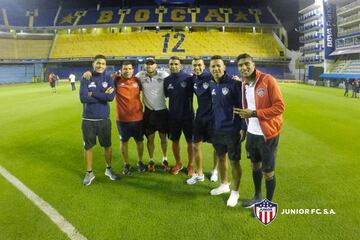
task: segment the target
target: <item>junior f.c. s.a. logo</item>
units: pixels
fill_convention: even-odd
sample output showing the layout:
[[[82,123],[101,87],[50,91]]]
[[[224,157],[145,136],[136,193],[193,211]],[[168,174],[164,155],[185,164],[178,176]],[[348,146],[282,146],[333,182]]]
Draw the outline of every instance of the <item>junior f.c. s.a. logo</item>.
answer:
[[[277,203],[274,203],[268,200],[269,199],[264,199],[264,200],[260,202],[255,204],[253,210],[254,210],[254,214],[260,222],[266,225],[270,224],[275,218],[277,213],[278,205]]]

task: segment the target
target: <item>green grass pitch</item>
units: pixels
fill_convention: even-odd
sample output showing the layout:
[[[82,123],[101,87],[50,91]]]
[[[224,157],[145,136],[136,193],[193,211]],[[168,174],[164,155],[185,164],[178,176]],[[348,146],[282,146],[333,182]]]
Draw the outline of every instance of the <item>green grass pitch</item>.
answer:
[[[358,239],[360,222],[358,202],[360,198],[359,184],[360,154],[360,100],[342,97],[343,90],[294,84],[281,84],[286,106],[284,125],[280,139],[276,169],[277,185],[274,199],[279,205],[278,215],[270,225],[265,226],[250,216],[250,210],[239,207],[231,208],[225,207],[228,195],[212,196],[207,192],[218,184],[207,181],[191,186],[185,184],[186,176],[184,172],[176,176],[159,171],[152,173],[134,173],[130,176],[122,176],[119,181],[113,182],[103,175],[105,165],[99,145],[94,150],[94,171],[96,178],[90,187],[83,187],[84,166],[80,125],[82,108],[77,92],[71,92],[69,83],[59,84],[57,93],[53,94],[48,84],[34,84],[6,85],[0,87],[0,164],[56,209],[88,239],[248,239]],[[25,239],[68,239],[65,235],[36,207],[0,175],[0,240]],[[244,145],[241,163],[243,172],[240,188],[240,202],[252,196],[253,190],[250,163],[244,156]],[[113,138],[113,166],[116,172],[122,172],[122,162],[119,151],[119,142],[114,118],[115,110],[112,102]],[[336,215],[281,215],[282,209],[334,209]],[[212,147],[206,143],[203,147],[205,172],[210,172]],[[131,140],[129,144],[131,150],[129,156],[134,167],[136,161],[135,143]],[[156,161],[160,160],[160,145],[157,138]],[[174,162],[169,141],[168,154],[171,166]],[[182,146],[183,163],[187,163],[184,140]],[[144,158],[147,162],[147,154],[144,150]]]

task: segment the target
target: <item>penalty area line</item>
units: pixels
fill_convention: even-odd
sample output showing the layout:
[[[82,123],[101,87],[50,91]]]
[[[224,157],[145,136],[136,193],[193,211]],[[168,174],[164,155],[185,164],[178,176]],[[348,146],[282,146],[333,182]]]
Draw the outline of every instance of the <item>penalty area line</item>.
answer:
[[[10,183],[15,187],[40,209],[44,213],[51,219],[51,221],[55,223],[59,229],[63,232],[72,240],[86,240],[88,239],[84,236],[70,223],[55,209],[48,203],[32,191],[25,185],[3,167],[0,164],[0,174]]]

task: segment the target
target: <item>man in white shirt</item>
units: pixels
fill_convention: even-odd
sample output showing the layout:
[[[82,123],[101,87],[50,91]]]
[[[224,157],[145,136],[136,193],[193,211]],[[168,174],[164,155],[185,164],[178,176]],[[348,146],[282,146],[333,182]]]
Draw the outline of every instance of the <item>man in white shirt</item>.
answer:
[[[143,101],[145,108],[143,122],[145,135],[147,138],[147,147],[149,155],[149,160],[148,169],[151,173],[155,171],[154,153],[155,147],[154,140],[156,131],[158,131],[161,142],[161,148],[163,155],[162,166],[166,172],[170,170],[167,158],[167,144],[168,122],[168,112],[165,101],[164,88],[164,80],[169,74],[166,72],[157,70],[156,60],[153,58],[145,58],[145,71],[141,71],[136,74],[136,76],[140,81],[143,94]]]
[[[276,156],[279,137],[283,122],[282,115],[285,109],[284,102],[281,91],[275,78],[268,74],[263,73],[255,68],[255,63],[252,57],[248,54],[244,53],[239,55],[237,58],[238,69],[242,76],[242,82],[243,100],[242,98],[243,109],[234,109],[234,113],[239,114],[241,117],[246,119],[247,125],[247,134],[246,149],[249,157],[252,163],[252,173],[255,193],[252,199],[244,201],[243,207],[252,208],[257,203],[262,201],[262,195],[261,188],[263,176],[265,178],[266,194],[266,198],[272,202],[276,184],[275,171]],[[234,77],[235,80],[241,80],[237,77]]]
[[[71,73],[69,76],[69,80],[71,84],[72,90],[73,91],[77,90],[76,89],[75,85],[76,77],[75,75]]]

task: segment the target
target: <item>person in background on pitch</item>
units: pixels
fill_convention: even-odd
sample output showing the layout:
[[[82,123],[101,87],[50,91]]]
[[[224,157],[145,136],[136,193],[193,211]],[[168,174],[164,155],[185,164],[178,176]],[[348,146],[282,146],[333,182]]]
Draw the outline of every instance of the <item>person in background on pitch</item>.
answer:
[[[116,114],[117,124],[120,140],[120,146],[122,157],[124,161],[124,168],[123,173],[126,175],[130,173],[131,167],[129,163],[128,150],[128,142],[131,137],[133,137],[136,143],[137,149],[138,161],[137,165],[139,171],[145,171],[146,169],[142,161],[143,155],[143,127],[142,123],[143,117],[143,107],[140,98],[140,87],[139,80],[134,75],[134,70],[132,62],[122,62],[121,75],[114,78],[116,93]]]
[[[112,171],[111,164],[112,157],[111,138],[111,122],[109,118],[110,113],[109,102],[113,101],[115,95],[113,79],[105,73],[106,65],[106,57],[102,55],[96,55],[93,62],[93,69],[92,76],[88,79],[82,78],[80,82],[80,89],[79,93],[81,102],[83,104],[82,125],[82,130],[84,146],[84,156],[86,164],[86,174],[83,183],[85,187],[91,184],[95,177],[92,167],[93,159],[92,147],[96,145],[96,137],[98,137],[99,143],[104,149],[104,155],[106,163],[105,175],[109,177],[111,180],[115,180],[119,177]]]
[[[266,198],[271,201],[273,197],[276,183],[275,174],[275,161],[280,132],[282,125],[282,114],[285,108],[282,95],[276,79],[270,75],[261,72],[255,68],[255,64],[252,57],[248,54],[244,53],[239,55],[237,58],[238,69],[242,77],[243,109],[239,108],[233,110],[235,113],[246,119],[247,123],[247,134],[246,149],[249,154],[252,164],[252,173],[255,191],[253,198],[244,202],[243,207],[249,208],[254,206],[258,202],[262,201],[261,186],[263,176],[265,177],[266,193]],[[234,76],[235,80],[241,81],[238,77]]]
[[[54,73],[50,73],[48,77],[48,81],[53,93],[56,93],[56,75]]]
[[[71,84],[72,90],[73,91],[77,90],[76,89],[75,84],[76,80],[76,76],[75,75],[71,73],[69,76],[69,80]]]
[[[246,125],[239,115],[234,115],[233,110],[235,108],[241,108],[241,85],[239,82],[233,81],[229,75],[225,72],[225,65],[221,56],[216,55],[211,58],[209,70],[214,80],[210,82],[211,97],[212,95],[213,125],[214,132],[213,135],[213,145],[219,160],[219,168],[221,183],[219,187],[215,188],[210,191],[210,195],[218,195],[230,192],[230,185],[227,178],[227,171],[226,154],[230,160],[232,171],[233,183],[230,196],[227,201],[227,206],[234,207],[237,205],[239,197],[239,188],[242,172],[240,164],[241,154],[241,142],[245,139]]]
[[[161,164],[165,172],[170,170],[170,169],[167,157],[167,144],[168,122],[168,111],[166,105],[164,91],[164,79],[169,75],[167,72],[158,70],[157,67],[156,60],[151,57],[145,58],[145,71],[139,71],[136,75],[140,82],[143,95],[143,102],[145,107],[143,121],[144,133],[147,138],[147,147],[149,158],[148,171],[153,172],[156,170],[154,156],[155,145],[154,141],[155,137],[155,132],[158,131],[161,143],[161,149],[163,155]]]
[[[212,104],[211,93],[209,85],[212,78],[211,74],[205,72],[205,65],[203,59],[196,57],[192,61],[191,65],[193,74],[192,79],[193,91],[197,98],[198,107],[196,112],[196,116],[193,125],[193,139],[195,156],[195,160],[197,171],[193,176],[186,181],[188,185],[194,184],[201,181],[204,181],[204,177],[202,165],[203,160],[201,147],[203,142],[212,143],[212,134],[213,130],[212,117]],[[214,149],[213,156],[214,167],[211,173],[210,181],[216,182],[218,179],[217,167],[218,163],[218,158]]]
[[[187,171],[188,176],[193,176],[194,172],[193,165],[194,157],[194,153],[192,139],[192,123],[194,116],[193,106],[192,104],[193,96],[192,83],[189,75],[182,71],[182,66],[179,57],[174,56],[169,59],[169,67],[171,74],[164,80],[164,90],[165,96],[169,98],[169,138],[172,142],[172,148],[176,164],[171,170],[171,173],[175,175],[181,171],[183,167],[181,160],[180,149],[180,137],[182,132],[184,133],[187,143],[188,160]]]

